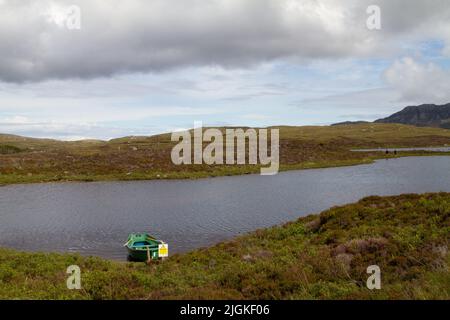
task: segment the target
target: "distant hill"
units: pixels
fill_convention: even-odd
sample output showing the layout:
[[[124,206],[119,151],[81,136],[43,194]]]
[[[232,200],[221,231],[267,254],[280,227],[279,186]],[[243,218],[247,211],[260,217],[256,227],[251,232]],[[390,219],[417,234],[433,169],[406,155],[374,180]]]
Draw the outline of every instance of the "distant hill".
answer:
[[[386,118],[376,120],[375,123],[395,123],[411,125],[423,127],[438,127],[443,128],[450,129],[450,103],[444,105],[425,104],[417,106],[409,106],[398,112]]]
[[[344,121],[346,122],[342,122],[331,124],[331,126],[336,126],[349,125],[366,124],[370,122],[366,121]]]
[[[145,137],[132,136],[106,141],[62,141],[47,139],[39,139],[0,134],[0,184],[67,181],[139,180],[150,179],[166,179],[196,178],[240,174],[259,173],[259,166],[249,165],[230,166],[226,165],[176,165],[171,159],[172,151],[177,142],[171,141],[171,134],[165,134]],[[280,148],[279,157],[281,170],[329,167],[372,162],[374,158],[392,156],[379,153],[369,155],[363,152],[349,152],[349,150],[358,149],[443,146],[450,145],[450,130],[439,128],[410,126],[401,124],[365,123],[334,126],[292,126],[270,127],[279,129]],[[221,127],[223,133],[227,128]]]

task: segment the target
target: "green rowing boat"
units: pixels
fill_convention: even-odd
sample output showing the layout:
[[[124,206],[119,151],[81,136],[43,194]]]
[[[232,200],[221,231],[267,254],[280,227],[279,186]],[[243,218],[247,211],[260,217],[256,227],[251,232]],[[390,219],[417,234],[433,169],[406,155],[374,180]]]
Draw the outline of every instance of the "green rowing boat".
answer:
[[[126,246],[128,251],[129,260],[136,261],[148,261],[157,260],[168,257],[168,245],[162,241],[158,240],[146,233],[140,233],[138,234],[130,234],[127,241],[124,246]]]

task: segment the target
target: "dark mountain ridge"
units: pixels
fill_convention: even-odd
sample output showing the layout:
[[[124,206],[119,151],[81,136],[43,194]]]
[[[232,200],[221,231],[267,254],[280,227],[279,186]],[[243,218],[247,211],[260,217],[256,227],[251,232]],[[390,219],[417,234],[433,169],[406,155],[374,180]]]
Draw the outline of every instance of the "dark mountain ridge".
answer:
[[[376,120],[375,123],[396,123],[409,125],[413,125],[423,127],[438,127],[443,128],[450,129],[450,103],[444,105],[426,104],[421,105],[417,106],[409,106],[398,112],[391,115],[391,116],[381,119]]]

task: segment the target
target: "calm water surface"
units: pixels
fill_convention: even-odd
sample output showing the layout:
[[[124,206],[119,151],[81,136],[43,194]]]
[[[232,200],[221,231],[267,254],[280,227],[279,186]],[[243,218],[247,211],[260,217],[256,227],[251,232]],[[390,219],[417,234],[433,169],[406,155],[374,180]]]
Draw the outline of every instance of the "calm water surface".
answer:
[[[26,250],[76,252],[86,255],[93,255],[122,260],[126,259],[126,251],[122,246],[130,232],[147,231],[169,243],[171,252],[181,252],[209,245],[255,229],[279,224],[312,213],[319,212],[332,206],[349,203],[369,195],[386,195],[445,191],[450,192],[450,157],[438,156],[434,157],[416,157],[381,160],[372,165],[284,172],[274,176],[253,175],[195,180],[167,181],[39,184],[0,187],[0,246]]]
[[[357,152],[380,152],[391,151],[389,152],[398,151],[422,151],[443,152],[450,152],[450,146],[446,147],[421,147],[401,148],[385,148],[365,149],[355,149],[350,151]]]

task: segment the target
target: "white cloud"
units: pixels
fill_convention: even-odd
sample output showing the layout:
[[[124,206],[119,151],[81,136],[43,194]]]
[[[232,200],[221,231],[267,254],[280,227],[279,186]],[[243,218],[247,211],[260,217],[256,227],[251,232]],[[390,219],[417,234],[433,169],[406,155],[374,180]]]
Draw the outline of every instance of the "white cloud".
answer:
[[[113,138],[131,135],[151,135],[163,132],[170,132],[169,128],[162,126],[152,125],[154,126],[133,127],[113,126],[95,122],[73,122],[54,120],[50,121],[44,120],[37,120],[22,116],[16,116],[12,117],[6,117],[0,118],[0,133],[12,133],[25,136],[30,136],[44,138],[51,138],[68,141],[87,139],[101,139],[108,140]]]
[[[393,88],[399,92],[401,101],[413,101],[417,103],[432,103],[441,104],[450,102],[450,72],[433,63],[421,63],[410,57],[406,57],[394,62],[392,66],[387,69],[384,74],[387,83]]]
[[[449,43],[444,47],[443,52],[442,52],[445,56],[450,57],[450,40]]]

